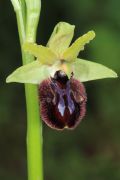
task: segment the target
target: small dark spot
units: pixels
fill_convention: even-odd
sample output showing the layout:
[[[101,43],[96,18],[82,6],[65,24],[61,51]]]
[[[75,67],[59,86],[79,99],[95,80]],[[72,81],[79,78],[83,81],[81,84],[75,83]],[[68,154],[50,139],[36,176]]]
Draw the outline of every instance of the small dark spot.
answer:
[[[69,79],[68,78],[68,77],[64,71],[58,70],[60,71],[56,71],[53,78],[51,79],[54,81],[58,82],[62,84],[66,84]]]

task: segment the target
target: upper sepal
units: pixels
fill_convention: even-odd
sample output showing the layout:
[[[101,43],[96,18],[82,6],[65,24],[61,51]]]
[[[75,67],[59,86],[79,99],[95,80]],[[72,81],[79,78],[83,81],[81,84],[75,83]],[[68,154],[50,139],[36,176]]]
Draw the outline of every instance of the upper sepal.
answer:
[[[69,46],[73,37],[74,33],[74,30],[75,26],[65,22],[59,22],[55,27],[51,36],[47,44],[47,48],[48,47],[53,50],[56,54],[60,56]]]

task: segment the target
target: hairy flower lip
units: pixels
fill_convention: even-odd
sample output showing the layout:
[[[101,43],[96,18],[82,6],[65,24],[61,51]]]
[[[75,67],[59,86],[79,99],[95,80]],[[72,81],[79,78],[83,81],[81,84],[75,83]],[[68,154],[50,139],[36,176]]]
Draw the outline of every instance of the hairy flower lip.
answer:
[[[47,79],[42,81],[39,86],[39,94],[41,107],[40,105],[42,120],[50,127],[57,130],[61,130],[68,129],[72,130],[76,128],[81,121],[85,115],[86,109],[86,102],[87,98],[84,86],[82,83],[72,77],[69,80],[67,77],[62,71],[57,71],[52,79]]]

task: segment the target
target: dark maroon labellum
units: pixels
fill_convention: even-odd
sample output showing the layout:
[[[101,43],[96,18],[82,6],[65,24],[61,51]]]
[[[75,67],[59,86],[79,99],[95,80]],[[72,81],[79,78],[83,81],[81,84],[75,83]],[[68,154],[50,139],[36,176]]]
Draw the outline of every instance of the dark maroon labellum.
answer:
[[[56,71],[53,78],[47,79],[43,81],[42,82],[39,86],[39,93],[41,109],[41,116],[43,120],[46,124],[52,128],[60,130],[65,129],[63,128],[73,129],[77,126],[84,116],[85,115],[86,107],[86,101],[87,99],[85,89],[83,84],[79,81],[73,78],[73,73],[70,79],[68,77],[63,71]]]

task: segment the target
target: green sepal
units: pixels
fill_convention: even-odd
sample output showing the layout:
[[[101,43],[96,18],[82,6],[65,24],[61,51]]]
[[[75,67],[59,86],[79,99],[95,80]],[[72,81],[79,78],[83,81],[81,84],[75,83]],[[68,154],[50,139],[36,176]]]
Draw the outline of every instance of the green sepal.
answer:
[[[81,59],[77,58],[75,62],[71,63],[67,63],[68,70],[69,68],[70,70],[70,71],[74,73],[74,77],[82,82],[84,82],[94,80],[108,78],[117,78],[117,76],[116,72],[103,65],[93,62],[86,60]]]
[[[7,77],[6,82],[9,83],[11,82],[26,83],[39,84],[43,80],[50,77],[51,76],[53,76],[56,71],[57,70],[59,69],[57,65],[57,64],[52,65],[54,66],[49,66],[41,64],[38,60],[35,61],[30,63],[26,65],[22,66],[18,68],[11,74]]]
[[[65,22],[59,22],[55,27],[51,36],[47,44],[47,48],[48,47],[51,49],[60,57],[61,54],[68,48],[70,44],[74,34],[74,30],[75,26]]]

